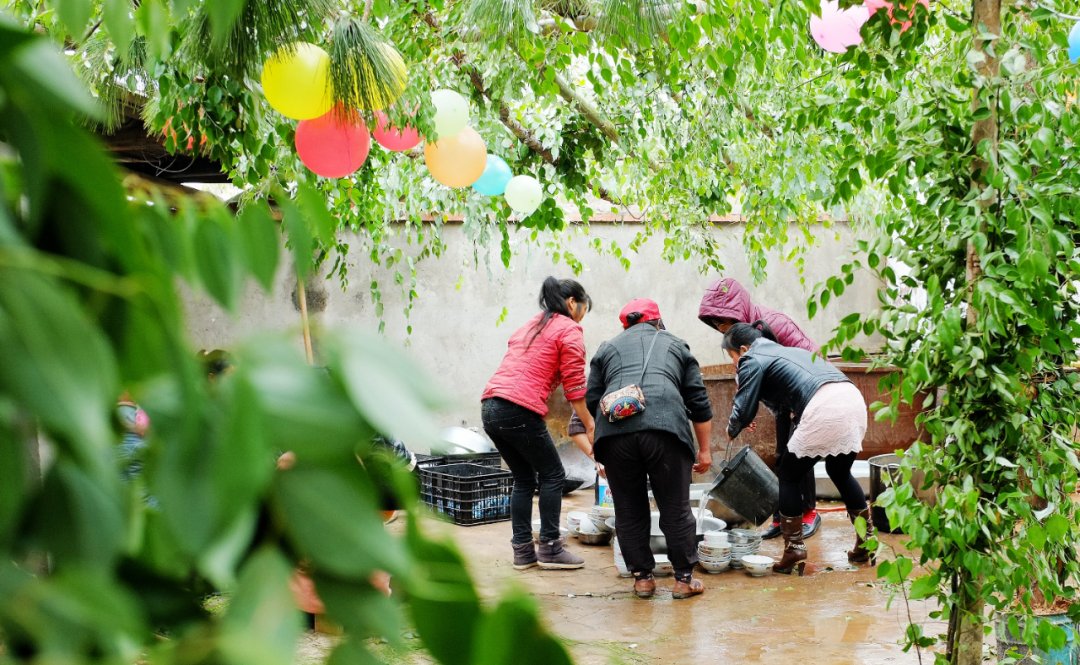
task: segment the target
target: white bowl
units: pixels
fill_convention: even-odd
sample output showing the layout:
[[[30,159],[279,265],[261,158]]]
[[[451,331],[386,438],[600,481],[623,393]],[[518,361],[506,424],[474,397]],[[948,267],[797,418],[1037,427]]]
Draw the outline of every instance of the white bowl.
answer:
[[[730,546],[711,546],[704,544],[700,544],[698,547],[698,554],[700,558],[717,559],[723,558],[726,559],[730,559],[732,555],[732,551]]]
[[[579,530],[582,523],[589,520],[588,513],[577,511],[569,511],[566,516],[566,525],[571,533],[577,532]]]
[[[716,546],[729,545],[728,535],[726,531],[718,530],[713,530],[704,533],[704,542],[711,546]]]
[[[747,571],[751,576],[758,577],[765,575],[770,571],[775,561],[770,557],[762,555],[751,554],[743,556],[741,560]]]
[[[604,528],[598,527],[592,520],[586,519],[581,521],[578,527],[578,534],[593,534],[610,533]]]
[[[610,517],[605,520],[605,528],[613,532],[615,531],[615,517]]]
[[[698,562],[702,569],[709,573],[714,574],[722,572],[728,569],[731,561],[727,560],[715,562],[703,560],[699,560]]]

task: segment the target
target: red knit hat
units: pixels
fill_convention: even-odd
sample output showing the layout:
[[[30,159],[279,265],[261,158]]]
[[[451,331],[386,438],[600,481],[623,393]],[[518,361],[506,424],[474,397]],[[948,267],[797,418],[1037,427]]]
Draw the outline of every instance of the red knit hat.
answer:
[[[631,314],[638,313],[644,315],[634,323],[639,323],[657,320],[661,319],[661,315],[657,304],[653,300],[645,298],[638,298],[631,301],[624,306],[619,315],[619,318],[624,328],[629,328],[628,318]]]

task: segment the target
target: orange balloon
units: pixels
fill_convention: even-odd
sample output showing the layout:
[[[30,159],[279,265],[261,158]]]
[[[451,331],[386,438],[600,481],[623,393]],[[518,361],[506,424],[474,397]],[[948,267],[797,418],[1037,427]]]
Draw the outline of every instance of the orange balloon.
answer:
[[[469,126],[454,135],[442,138],[436,142],[425,144],[425,162],[433,178],[440,183],[453,188],[460,188],[469,186],[478,180],[483,173],[487,158],[486,144],[480,135]]]

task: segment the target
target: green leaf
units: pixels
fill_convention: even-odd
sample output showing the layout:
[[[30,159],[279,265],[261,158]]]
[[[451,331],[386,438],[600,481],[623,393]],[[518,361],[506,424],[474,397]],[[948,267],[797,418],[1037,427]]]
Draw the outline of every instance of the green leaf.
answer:
[[[240,239],[246,264],[251,273],[267,292],[272,289],[280,254],[280,237],[277,225],[264,207],[251,204],[245,208],[237,221],[237,234]]]
[[[337,220],[332,216],[327,208],[326,197],[314,188],[306,183],[301,183],[298,188],[297,195],[297,203],[303,212],[314,237],[324,245],[330,245],[335,242],[337,230]]]
[[[171,53],[171,32],[168,8],[164,5],[163,0],[142,0],[135,12],[136,21],[141,35],[146,39],[147,50],[150,56],[157,60],[166,60]],[[216,5],[218,2],[213,2],[209,5]]]
[[[207,217],[199,221],[193,239],[195,262],[201,282],[211,296],[226,309],[231,311],[235,308],[242,285],[237,264],[236,244],[230,218],[226,212],[213,217]]]
[[[276,550],[264,549],[255,553],[243,568],[237,590],[230,602],[227,613],[222,621],[219,647],[226,661],[240,665],[256,662],[272,665],[293,665],[293,653],[302,630],[300,619],[288,582],[292,571],[286,560]]]
[[[13,530],[17,527],[24,504],[29,497],[32,479],[29,452],[38,446],[36,426],[26,414],[15,408],[13,404],[0,402],[0,546],[10,546]]]
[[[399,605],[367,582],[349,582],[330,577],[316,576],[315,581],[319,596],[325,605],[329,617],[344,628],[353,639],[379,637],[387,640],[398,647],[402,644],[402,634],[403,619]]]
[[[119,491],[119,474],[114,473],[111,477],[93,477],[67,459],[61,459],[54,466],[45,480],[39,503],[34,508],[32,525],[38,537],[58,566],[76,565],[103,570],[112,566],[120,552],[124,541],[123,521]]]
[[[431,654],[445,665],[472,665],[478,625],[483,615],[477,594],[460,554],[451,544],[424,539],[415,529],[410,529],[409,537],[411,548],[417,558],[418,565],[413,576],[406,580],[410,601],[408,608],[417,631]]]
[[[493,611],[487,614],[479,627],[475,641],[478,646],[476,664],[481,665],[499,665],[512,662],[516,665],[570,665],[572,661],[563,645],[543,629],[538,619],[538,607],[534,599],[523,591],[516,591],[507,594]]]
[[[306,278],[311,272],[313,265],[313,254],[315,247],[314,239],[310,225],[301,209],[295,202],[285,199],[280,204],[283,210],[283,224],[288,236],[288,245],[293,255],[296,272],[301,279]]]
[[[76,41],[80,41],[87,30],[89,21],[92,11],[92,4],[90,0],[52,0],[57,7],[57,13],[69,32]]]
[[[419,448],[429,447],[438,442],[438,429],[430,415],[441,400],[441,396],[431,383],[422,378],[424,374],[403,354],[389,346],[375,334],[360,334],[324,340],[324,350],[331,370],[339,377],[358,411],[381,433],[393,435]]]
[[[909,594],[910,598],[914,600],[933,597],[938,591],[938,580],[936,576],[932,575],[925,575],[917,578],[912,582]]]
[[[127,53],[135,32],[134,20],[132,14],[132,3],[128,0],[105,0],[102,10],[104,24],[117,48],[118,53]]]
[[[279,473],[275,481],[273,500],[296,547],[310,559],[315,569],[353,580],[365,580],[376,569],[400,574],[404,561],[404,552],[397,541],[388,536],[382,524],[379,505],[371,483],[358,463],[345,461],[332,469],[309,466],[301,459],[295,468]]]
[[[102,479],[113,473],[106,460],[113,446],[113,434],[109,417],[115,397],[118,393],[115,359],[100,329],[89,320],[74,298],[65,290],[45,279],[16,270],[0,268],[0,345],[4,360],[0,364],[0,390],[13,396],[39,418],[44,429],[60,435],[57,442],[90,470],[95,477]]]
[[[1068,533],[1070,524],[1067,518],[1057,513],[1055,513],[1047,518],[1045,525],[1047,537],[1054,542],[1064,542],[1064,536]]]
[[[1031,547],[1040,552],[1045,547],[1047,536],[1046,532],[1040,525],[1032,525],[1028,527],[1026,538]]]

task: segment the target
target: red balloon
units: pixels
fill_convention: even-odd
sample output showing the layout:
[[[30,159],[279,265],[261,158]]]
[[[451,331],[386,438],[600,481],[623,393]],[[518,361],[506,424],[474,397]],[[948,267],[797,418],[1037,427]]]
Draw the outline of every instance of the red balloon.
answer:
[[[298,155],[305,166],[318,175],[329,178],[338,178],[346,176],[358,170],[367,159],[370,148],[370,137],[362,119],[358,117],[353,121],[332,110],[319,118],[299,121],[295,138],[295,146]]]
[[[391,125],[385,113],[379,111],[375,113],[376,127],[373,133],[376,142],[388,150],[396,152],[408,151],[418,145],[422,139],[417,129],[410,127],[399,128]]]

